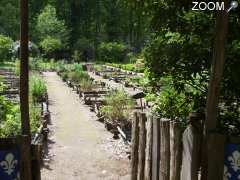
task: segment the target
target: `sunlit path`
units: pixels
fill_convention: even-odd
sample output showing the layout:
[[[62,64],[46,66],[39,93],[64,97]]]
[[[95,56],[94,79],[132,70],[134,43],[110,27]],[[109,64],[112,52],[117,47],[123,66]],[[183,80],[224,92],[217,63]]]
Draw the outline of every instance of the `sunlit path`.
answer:
[[[108,153],[102,149],[102,142],[108,138],[110,138],[112,135],[104,129],[103,125],[94,120],[96,119],[93,113],[90,113],[88,108],[81,104],[76,94],[73,93],[60,79],[55,73],[44,73],[47,84],[50,102],[50,106],[52,125],[50,127],[53,135],[50,138],[49,150],[51,159],[48,167],[43,168],[42,173],[42,180],[102,180],[100,179],[108,180],[129,180],[128,172],[129,170],[128,164],[128,160],[115,160],[109,157]]]

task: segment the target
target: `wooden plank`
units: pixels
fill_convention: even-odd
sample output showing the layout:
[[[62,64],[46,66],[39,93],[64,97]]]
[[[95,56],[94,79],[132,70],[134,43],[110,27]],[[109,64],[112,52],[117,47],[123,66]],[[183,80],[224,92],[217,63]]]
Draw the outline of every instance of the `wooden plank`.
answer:
[[[151,116],[149,116],[147,120],[147,126],[146,131],[147,129],[146,144],[146,150],[145,167],[145,180],[151,180],[152,176],[152,171],[151,167],[152,163],[152,149],[153,133],[153,117]]]
[[[225,135],[215,134],[210,134],[208,141],[208,169],[207,180],[212,180],[214,179],[219,180],[223,180],[224,166],[224,149],[225,145],[226,137]]]
[[[140,113],[138,114],[139,116],[139,153],[138,158],[139,156],[138,169],[138,180],[144,180],[144,176],[145,162],[145,157],[146,141],[146,120],[147,122],[146,114],[144,113]]]
[[[170,121],[170,180],[180,180],[181,167],[182,153],[182,146],[181,148],[182,142],[182,134],[180,126],[177,122],[172,121],[171,123]]]
[[[160,122],[158,118],[154,116],[153,119],[153,136],[152,153],[152,180],[159,180],[159,167],[160,151]]]
[[[137,112],[134,113],[134,118],[132,124],[132,140],[131,145],[132,143],[131,150],[131,180],[137,180],[138,161],[138,155],[139,139],[139,118],[137,114]]]
[[[183,134],[183,146],[182,165],[181,176],[181,180],[198,180],[198,173],[200,164],[201,144],[201,133],[199,133],[199,130],[190,124],[186,129]]]
[[[170,122],[169,120],[165,120],[161,119],[160,124],[160,159],[159,176],[159,180],[169,180],[170,176]]]

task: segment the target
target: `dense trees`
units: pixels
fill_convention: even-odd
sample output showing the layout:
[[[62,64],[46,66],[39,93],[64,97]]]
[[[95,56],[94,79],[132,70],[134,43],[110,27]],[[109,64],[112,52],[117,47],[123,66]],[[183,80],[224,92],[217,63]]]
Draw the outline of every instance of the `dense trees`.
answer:
[[[143,46],[146,39],[148,22],[142,12],[136,8],[136,5],[127,1],[107,0],[43,0],[45,1],[29,0],[30,12],[30,36],[31,41],[41,46],[43,40],[46,38],[52,42],[61,41],[62,46],[62,50],[66,50],[70,47],[71,52],[78,51],[80,54],[90,47],[97,52],[98,47],[102,41],[107,42],[119,42],[130,45],[131,49],[139,51]],[[0,3],[0,33],[9,36],[15,40],[19,40],[19,2],[11,0],[11,1],[2,0]],[[94,52],[89,52],[93,58]],[[47,44],[45,39],[44,44]]]
[[[64,48],[68,48],[68,45],[69,33],[66,26],[65,27],[65,22],[62,20],[58,20],[55,8],[49,5],[47,6],[46,6],[38,17],[37,19],[37,23],[36,27],[37,37],[39,40],[41,48],[47,53],[50,53],[56,51],[54,50],[59,50]]]

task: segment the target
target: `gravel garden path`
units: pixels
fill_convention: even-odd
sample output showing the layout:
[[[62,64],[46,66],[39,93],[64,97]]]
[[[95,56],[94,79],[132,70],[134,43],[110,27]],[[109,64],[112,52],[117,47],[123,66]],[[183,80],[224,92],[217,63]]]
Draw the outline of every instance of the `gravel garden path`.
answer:
[[[45,159],[45,164],[42,170],[42,180],[130,180],[129,171],[130,171],[129,164],[129,160],[119,152],[119,148],[123,148],[120,141],[114,141],[112,138],[112,134],[105,129],[103,124],[96,121],[97,118],[94,113],[90,112],[89,108],[80,101],[76,93],[72,92],[72,90],[65,85],[56,73],[52,72],[43,73],[47,84],[50,104],[49,108],[51,113],[50,137],[49,136],[48,154]]]

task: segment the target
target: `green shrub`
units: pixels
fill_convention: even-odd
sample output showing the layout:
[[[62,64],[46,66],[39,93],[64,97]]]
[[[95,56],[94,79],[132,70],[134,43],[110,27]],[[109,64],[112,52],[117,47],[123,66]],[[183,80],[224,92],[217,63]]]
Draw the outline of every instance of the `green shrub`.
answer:
[[[1,116],[0,123],[0,138],[9,137],[14,137],[20,134],[21,132],[21,127],[20,110],[20,106],[18,105],[13,104],[13,103],[1,96],[0,97],[0,118]],[[40,126],[41,122],[41,107],[39,106],[33,105],[35,104],[30,103],[30,110],[29,108],[30,114],[30,121],[31,131],[32,133],[36,133]]]
[[[129,120],[130,114],[134,104],[133,102],[127,94],[123,91],[113,91],[112,93],[105,97],[106,106],[105,104],[100,110],[104,115],[106,117],[111,121],[114,123],[123,123]]]
[[[15,61],[15,69],[14,67],[15,73],[16,75],[20,75],[20,61],[21,60],[17,59]]]
[[[21,126],[20,119],[20,110],[18,105],[15,105],[8,100],[1,96],[0,97],[0,118],[1,116],[0,123],[0,137],[14,136],[18,134],[19,134]]]
[[[93,90],[95,86],[93,82],[94,81],[92,81],[89,79],[83,79],[80,81],[80,85],[81,91],[89,91]]]
[[[104,42],[100,44],[99,48],[99,52],[100,60],[107,62],[123,62],[125,58],[126,54],[126,46],[123,44],[115,42],[105,43]]]
[[[7,60],[10,58],[11,58],[11,49],[13,44],[13,40],[10,38],[0,34],[0,62],[4,62],[2,61]]]
[[[41,77],[35,74],[33,75],[31,75],[30,80],[30,93],[32,97],[34,103],[35,102],[41,102],[43,99],[47,91],[47,88],[44,81],[43,81]]]
[[[75,62],[80,63],[81,61],[81,52],[79,50],[75,50],[72,57],[74,61]]]
[[[72,82],[76,83],[80,83],[81,80],[86,79],[90,79],[89,75],[86,73],[82,71],[72,71],[74,72],[69,72],[68,77]]]
[[[49,36],[47,37],[40,42],[40,45],[42,49],[43,49],[46,54],[48,54],[56,51],[57,50],[61,49],[62,48],[62,44],[60,40]]]

